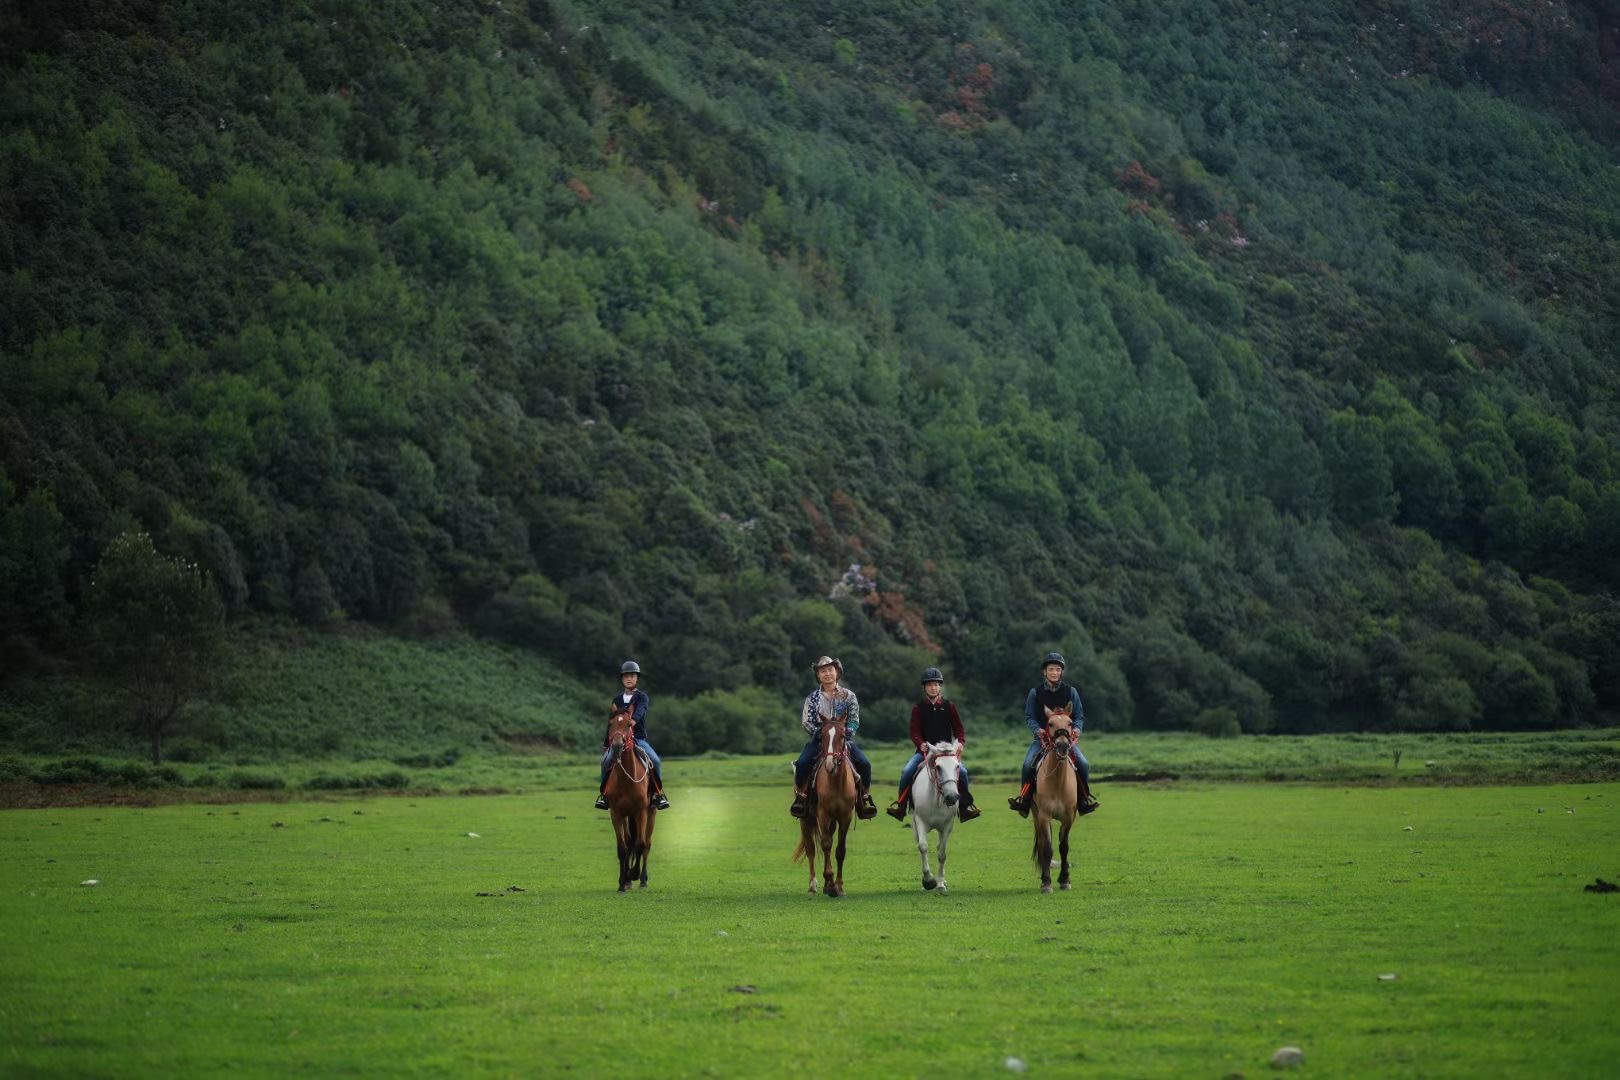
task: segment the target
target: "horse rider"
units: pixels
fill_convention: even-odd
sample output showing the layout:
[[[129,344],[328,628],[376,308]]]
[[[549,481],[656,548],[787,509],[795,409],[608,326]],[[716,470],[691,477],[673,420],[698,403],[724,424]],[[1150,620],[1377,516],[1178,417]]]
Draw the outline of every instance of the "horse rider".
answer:
[[[611,713],[617,713],[629,708],[634,724],[634,739],[636,747],[650,763],[652,782],[651,802],[655,809],[668,810],[671,806],[664,793],[661,778],[661,760],[647,740],[645,716],[650,702],[647,694],[638,688],[641,669],[636,661],[628,660],[621,665],[619,677],[622,690],[612,698]],[[605,793],[606,782],[612,763],[612,754],[605,734],[602,748],[601,779],[598,798],[594,805],[597,810],[609,809]]]
[[[1032,741],[1023,764],[1019,794],[1009,798],[1009,807],[1027,818],[1031,806],[1037,763],[1044,749],[1048,711],[1056,712],[1069,708],[1077,736],[1083,727],[1083,710],[1078,689],[1063,680],[1066,664],[1061,652],[1046,653],[1042,666],[1043,682],[1029,691],[1025,706],[1026,725],[1031,733]],[[1071,743],[1070,754],[1079,779],[1077,790],[1078,814],[1083,815],[1096,811],[1099,804],[1091,794],[1089,784],[1090,765],[1076,743]]]
[[[877,809],[870,796],[871,764],[854,739],[859,726],[859,704],[856,694],[842,684],[844,669],[839,659],[824,654],[814,662],[813,668],[818,684],[805,699],[801,714],[801,725],[809,738],[795,763],[795,791],[790,813],[795,817],[803,817],[807,811],[809,777],[819,750],[819,739],[823,722],[829,720],[843,720],[845,724],[846,747],[859,779],[856,813],[863,820],[876,817]]]
[[[924,697],[912,707],[910,719],[910,737],[917,750],[902,770],[897,798],[885,811],[903,824],[913,781],[924,760],[924,747],[929,744],[955,741],[959,753],[965,743],[964,727],[954,702],[944,699],[943,673],[936,667],[927,667],[920,678]],[[966,766],[958,766],[960,792],[959,819],[965,822],[980,816],[982,811],[973,803]]]

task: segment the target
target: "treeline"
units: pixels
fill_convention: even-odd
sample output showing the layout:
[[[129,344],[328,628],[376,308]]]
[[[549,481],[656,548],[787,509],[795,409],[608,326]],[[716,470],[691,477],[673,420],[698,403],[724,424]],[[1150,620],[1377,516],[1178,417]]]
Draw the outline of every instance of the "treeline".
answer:
[[[295,4],[272,10],[195,0],[13,7],[0,40],[0,619],[8,678],[75,657],[88,578],[111,539],[132,526],[207,569],[230,614],[376,622],[423,635],[465,626],[599,676],[633,654],[653,673],[684,750],[763,747],[756,709],[805,689],[813,656],[840,653],[875,715],[900,718],[921,666],[938,661],[967,693],[1015,704],[1042,652],[1065,649],[1095,725],[1208,731],[1537,728],[1585,724],[1620,703],[1620,417],[1615,390],[1620,198],[1603,15],[1578,3],[1477,5],[1500,45],[1464,41],[1434,4],[1139,2],[1096,7],[840,3],[759,20],[742,4]]]

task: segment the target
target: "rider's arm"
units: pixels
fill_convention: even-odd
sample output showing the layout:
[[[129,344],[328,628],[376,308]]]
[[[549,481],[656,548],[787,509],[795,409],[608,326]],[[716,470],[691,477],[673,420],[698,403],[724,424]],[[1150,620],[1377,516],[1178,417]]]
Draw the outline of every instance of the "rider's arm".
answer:
[[[1077,734],[1083,730],[1084,722],[1084,713],[1078,689],[1071,685],[1071,694],[1072,716],[1075,730]]]
[[[1026,725],[1031,734],[1038,734],[1042,726],[1037,720],[1036,713],[1037,693],[1033,687],[1027,696],[1025,710]]]
[[[920,704],[914,704],[911,712],[909,730],[910,737],[917,751],[921,753],[923,746]]]
[[[632,697],[632,718],[634,722],[635,737],[645,742],[647,738],[645,718],[649,703],[649,697],[643,692],[638,690]]]
[[[848,710],[845,725],[846,733],[853,735],[858,731],[860,721],[858,700],[853,691],[848,691]]]
[[[963,725],[954,702],[947,702],[954,739],[959,746],[965,746],[965,738]]]
[[[819,722],[813,711],[813,704],[814,694],[806,696],[801,713],[801,726],[808,736],[815,737]]]

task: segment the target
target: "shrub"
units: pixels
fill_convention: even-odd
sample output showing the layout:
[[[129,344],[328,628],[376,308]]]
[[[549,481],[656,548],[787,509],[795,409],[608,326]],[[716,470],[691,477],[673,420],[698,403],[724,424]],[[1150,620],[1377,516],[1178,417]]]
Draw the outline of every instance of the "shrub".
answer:
[[[286,787],[285,780],[280,777],[242,771],[230,773],[226,780],[228,786],[241,790],[280,790]]]

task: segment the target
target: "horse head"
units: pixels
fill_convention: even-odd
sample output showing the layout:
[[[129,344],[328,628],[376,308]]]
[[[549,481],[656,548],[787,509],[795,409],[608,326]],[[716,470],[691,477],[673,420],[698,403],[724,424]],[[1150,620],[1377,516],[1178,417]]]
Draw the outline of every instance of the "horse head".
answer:
[[[931,770],[931,779],[941,799],[947,807],[955,807],[959,800],[959,779],[960,755],[954,742],[940,742],[924,745],[925,767]]]
[[[631,710],[626,709],[613,712],[609,720],[608,727],[608,743],[615,756],[633,744],[635,725]]]
[[[1059,710],[1047,709],[1047,734],[1055,748],[1066,754],[1074,742],[1076,734],[1073,722],[1072,706]]]
[[[822,722],[819,736],[821,764],[830,773],[847,757],[847,748],[845,724],[843,720],[830,720]]]

